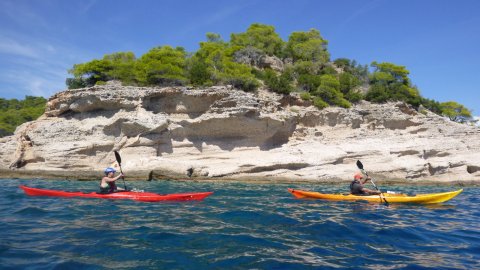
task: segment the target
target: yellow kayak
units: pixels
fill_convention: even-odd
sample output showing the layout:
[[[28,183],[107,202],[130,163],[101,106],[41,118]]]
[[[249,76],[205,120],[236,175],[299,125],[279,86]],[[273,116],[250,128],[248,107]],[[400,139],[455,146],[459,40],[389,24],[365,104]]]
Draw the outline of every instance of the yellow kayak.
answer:
[[[317,192],[299,190],[295,190],[290,188],[287,190],[297,198],[307,198],[318,199],[343,201],[344,200],[353,201],[360,200],[379,203],[384,203],[384,199],[389,203],[419,203],[424,204],[439,203],[447,201],[453,198],[459,194],[464,190],[460,189],[455,191],[439,193],[423,194],[419,194],[412,196],[404,194],[400,194],[382,193],[382,195],[373,195],[363,196],[348,194],[325,194]]]

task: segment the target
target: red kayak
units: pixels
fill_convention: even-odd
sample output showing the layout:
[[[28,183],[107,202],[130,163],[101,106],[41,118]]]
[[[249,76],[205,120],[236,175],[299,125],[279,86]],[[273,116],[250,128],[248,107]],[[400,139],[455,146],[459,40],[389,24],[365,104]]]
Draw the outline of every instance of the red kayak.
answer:
[[[20,184],[20,188],[28,195],[33,196],[43,196],[66,197],[79,197],[90,198],[113,199],[125,199],[146,202],[173,201],[181,201],[202,200],[212,194],[214,192],[190,193],[166,194],[159,194],[147,192],[123,191],[113,193],[105,194],[101,194],[94,192],[89,193],[77,192],[71,192],[55,190],[41,189],[29,187]]]

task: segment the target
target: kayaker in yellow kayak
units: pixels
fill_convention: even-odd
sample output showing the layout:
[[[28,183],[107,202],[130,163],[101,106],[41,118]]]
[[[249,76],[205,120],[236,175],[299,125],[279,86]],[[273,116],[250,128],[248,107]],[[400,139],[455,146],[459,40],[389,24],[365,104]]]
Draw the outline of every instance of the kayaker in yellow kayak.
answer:
[[[366,188],[363,186],[367,181],[371,179],[370,177],[366,177],[366,179],[361,173],[357,173],[354,175],[354,179],[351,183],[350,186],[350,190],[351,194],[356,195],[378,195],[382,193],[379,191],[373,190]]]
[[[118,190],[124,190],[116,187],[115,181],[122,177],[124,177],[124,173],[120,173],[117,177],[113,177],[116,171],[114,168],[109,167],[105,169],[104,174],[105,172],[105,177],[102,178],[100,185],[100,191],[99,193],[103,194],[112,193]]]

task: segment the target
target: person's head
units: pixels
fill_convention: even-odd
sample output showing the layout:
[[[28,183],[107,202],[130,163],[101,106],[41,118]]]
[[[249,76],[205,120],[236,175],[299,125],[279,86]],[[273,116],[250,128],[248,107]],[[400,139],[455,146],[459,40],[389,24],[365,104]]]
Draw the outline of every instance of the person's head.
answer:
[[[106,176],[113,176],[116,171],[114,168],[110,167],[106,168],[104,172]]]
[[[354,176],[354,180],[360,180],[364,179],[364,178],[363,174],[359,173],[356,173]]]

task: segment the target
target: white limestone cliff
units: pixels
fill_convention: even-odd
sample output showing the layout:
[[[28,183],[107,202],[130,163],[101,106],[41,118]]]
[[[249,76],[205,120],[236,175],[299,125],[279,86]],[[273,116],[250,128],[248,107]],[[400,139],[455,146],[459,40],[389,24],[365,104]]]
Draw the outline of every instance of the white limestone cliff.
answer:
[[[190,89],[183,87],[151,88],[132,87],[111,84],[60,92],[50,98],[45,114],[37,120],[20,125],[13,136],[0,139],[0,176],[91,178],[100,177],[104,168],[115,162],[114,150],[121,152],[123,172],[134,178],[213,179],[232,179],[278,181],[348,181],[356,170],[355,161],[362,160],[366,169],[380,180],[415,181],[480,181],[480,128],[452,122],[428,111],[420,113],[403,103],[371,104],[363,102],[348,109],[330,107],[320,111],[295,96],[284,96],[261,90],[255,93],[248,93],[221,86],[202,89]]]

